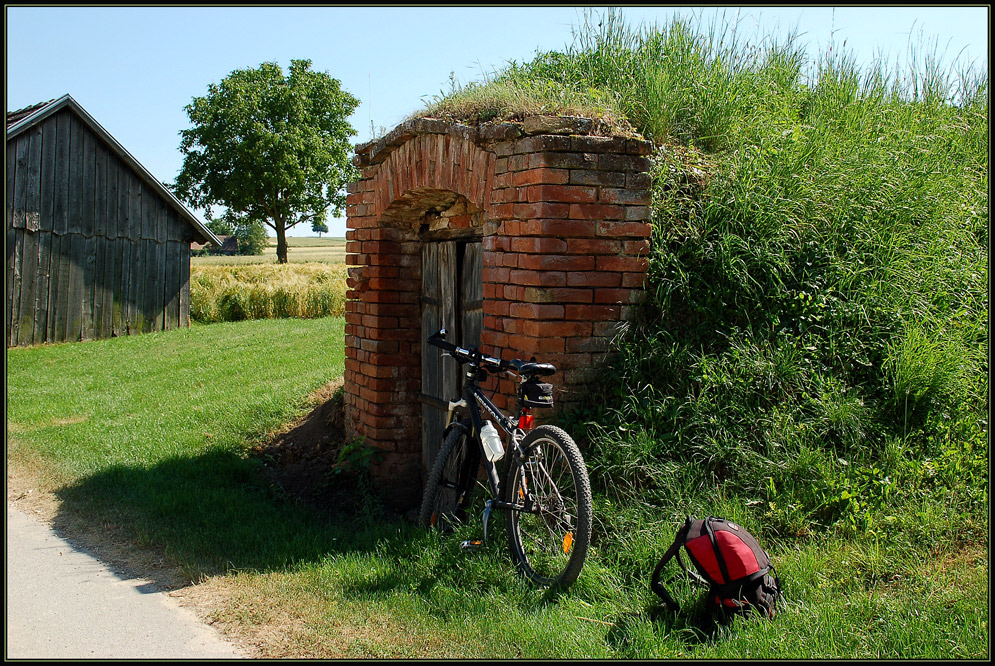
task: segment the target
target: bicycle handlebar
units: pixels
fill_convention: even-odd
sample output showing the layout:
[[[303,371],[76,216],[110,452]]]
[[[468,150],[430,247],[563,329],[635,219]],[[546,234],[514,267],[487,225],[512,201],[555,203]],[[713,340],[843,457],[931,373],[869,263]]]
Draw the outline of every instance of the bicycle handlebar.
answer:
[[[460,363],[471,363],[502,371],[510,371],[520,375],[534,375],[547,376],[556,373],[556,368],[552,364],[532,362],[525,362],[518,359],[506,361],[481,354],[479,350],[462,348],[445,340],[446,330],[442,329],[429,337],[427,342],[448,352]]]

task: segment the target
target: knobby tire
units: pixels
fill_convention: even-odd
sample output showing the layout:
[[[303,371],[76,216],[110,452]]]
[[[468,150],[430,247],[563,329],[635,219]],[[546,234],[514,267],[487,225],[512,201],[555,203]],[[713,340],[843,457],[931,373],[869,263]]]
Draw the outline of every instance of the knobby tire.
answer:
[[[589,479],[579,447],[563,429],[542,424],[527,434],[522,443],[523,455],[521,460],[511,459],[505,486],[505,501],[518,505],[522,510],[509,510],[507,517],[507,529],[511,553],[521,573],[540,586],[566,587],[577,579],[584,564],[591,538],[593,503]]]
[[[450,428],[443,442],[427,480],[419,515],[419,525],[444,532],[450,531],[456,526],[465,522],[467,517],[466,511],[474,488],[480,453],[470,436],[470,423],[465,421]]]

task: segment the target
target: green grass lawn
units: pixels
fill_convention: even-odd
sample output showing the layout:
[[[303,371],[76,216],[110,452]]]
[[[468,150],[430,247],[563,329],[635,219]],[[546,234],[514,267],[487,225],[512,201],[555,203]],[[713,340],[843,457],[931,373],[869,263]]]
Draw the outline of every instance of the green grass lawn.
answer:
[[[137,542],[167,553],[172,563],[194,575],[233,568],[283,565],[309,551],[302,543],[314,538],[305,517],[280,502],[259,474],[260,463],[246,456],[249,448],[306,408],[309,394],[343,373],[343,320],[327,319],[246,322],[238,326],[223,324],[99,341],[8,350],[7,401],[8,462],[41,470],[39,484],[56,492],[66,511],[78,513],[94,523],[106,522],[122,526]]]
[[[249,453],[272,431],[309,410],[308,395],[343,373],[343,322],[339,319],[269,320],[197,326],[190,329],[101,341],[8,350],[8,464],[38,470],[38,488],[55,492],[62,516],[115,536],[126,548],[150,553],[180,572],[210,599],[210,619],[270,657],[493,658],[986,658],[988,654],[988,544],[968,541],[921,545],[890,542],[887,537],[856,539],[828,534],[769,545],[785,584],[788,602],[774,623],[737,621],[727,628],[711,625],[695,611],[700,591],[678,582],[671,590],[686,607],[682,615],[656,614],[647,578],[676,528],[667,517],[617,506],[604,493],[596,497],[599,524],[590,559],[577,585],[559,596],[533,588],[514,573],[499,520],[494,537],[481,552],[462,553],[455,539],[441,539],[379,509],[376,502],[365,497],[337,518],[298,502],[264,480],[262,461]]]

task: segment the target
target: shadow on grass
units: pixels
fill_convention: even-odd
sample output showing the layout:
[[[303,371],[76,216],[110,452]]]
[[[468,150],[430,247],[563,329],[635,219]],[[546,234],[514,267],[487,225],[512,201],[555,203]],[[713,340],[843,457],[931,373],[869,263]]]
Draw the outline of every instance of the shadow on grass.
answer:
[[[661,605],[647,607],[643,612],[624,613],[613,620],[612,626],[605,636],[605,643],[615,651],[619,658],[638,658],[641,650],[634,645],[634,637],[639,634],[642,627],[649,621],[654,635],[683,647],[690,651],[697,647],[719,641],[728,636],[732,624],[730,620],[719,621],[700,604],[696,604],[692,607],[675,612]]]
[[[56,532],[109,564],[168,588],[187,585],[205,576],[240,570],[272,571],[322,559],[331,554],[353,551],[371,551],[386,538],[395,538],[407,528],[400,519],[383,514],[370,516],[371,498],[360,496],[353,478],[348,475],[330,475],[324,496],[338,505],[318,507],[300,501],[266,478],[261,461],[226,451],[210,451],[198,456],[171,458],[147,467],[114,466],[56,491],[61,506],[54,522]]]

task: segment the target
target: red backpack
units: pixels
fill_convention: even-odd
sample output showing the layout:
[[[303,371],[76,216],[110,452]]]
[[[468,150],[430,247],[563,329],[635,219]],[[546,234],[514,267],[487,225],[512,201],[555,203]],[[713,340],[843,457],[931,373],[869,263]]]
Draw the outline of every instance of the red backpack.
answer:
[[[781,596],[780,583],[769,557],[752,535],[739,525],[721,518],[709,517],[698,521],[688,517],[684,525],[678,532],[674,542],[663,556],[653,572],[651,587],[671,610],[678,611],[679,606],[659,580],[664,566],[676,555],[680,565],[686,572],[709,586],[706,604],[712,613],[745,614],[754,611],[769,619],[775,615],[777,597]],[[697,572],[697,576],[685,566],[681,556],[682,546],[686,551]]]

